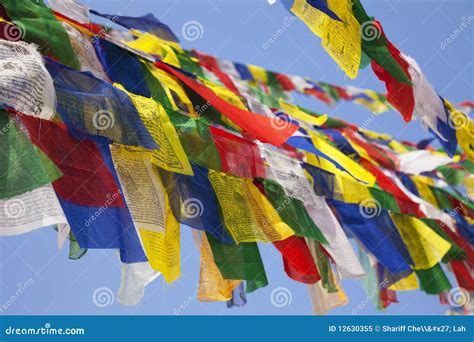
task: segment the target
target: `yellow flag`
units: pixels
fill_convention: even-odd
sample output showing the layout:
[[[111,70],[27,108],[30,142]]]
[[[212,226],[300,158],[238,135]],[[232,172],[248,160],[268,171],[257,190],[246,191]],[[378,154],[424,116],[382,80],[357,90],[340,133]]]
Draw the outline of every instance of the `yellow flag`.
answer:
[[[151,151],[136,147],[115,144],[111,144],[110,149],[116,171],[121,183],[127,205],[130,211],[135,227],[139,229],[144,229],[163,232],[165,231],[166,218],[165,201],[163,194],[166,191],[163,189],[151,162]]]
[[[352,147],[357,153],[360,157],[368,161],[372,164],[374,165],[378,165],[378,163],[370,157],[370,156],[365,149],[358,144],[352,139],[348,135],[344,134],[343,134]]]
[[[385,102],[380,99],[378,94],[374,91],[370,90],[364,90],[364,94],[372,99],[373,100],[368,100],[362,97],[353,99],[353,103],[354,102],[363,106],[367,108],[372,112],[375,114],[380,114],[388,111],[391,109],[389,105]]]
[[[395,225],[399,231],[406,246],[414,263],[414,268],[417,270],[422,270],[431,268],[438,264],[451,247],[451,244],[437,234],[421,220],[413,216],[390,213],[391,217]]]
[[[352,9],[352,4],[350,0],[327,0],[328,6],[342,21],[335,20],[308,4],[306,0],[295,0],[290,10],[305,23],[311,31],[322,39],[322,45],[333,59],[334,59],[350,78],[356,78],[361,58],[361,41],[360,26],[353,14]]]
[[[389,286],[389,289],[395,291],[408,291],[415,290],[419,287],[417,278],[414,272],[413,272],[408,276],[406,277],[401,279],[395,283]]]
[[[376,178],[371,173],[366,170],[356,162],[325,141],[325,139],[310,131],[308,131],[314,146],[320,151],[328,156],[337,162],[348,171],[356,178],[361,181],[366,183],[366,185],[371,186],[375,185]],[[351,177],[345,172],[337,169],[335,165],[326,160],[322,161],[323,158],[319,158],[327,171],[340,175],[344,177]]]
[[[247,67],[249,70],[249,71],[255,80],[262,83],[266,84],[268,83],[267,74],[265,69],[259,66],[249,64]]]
[[[144,63],[153,76],[160,81],[173,107],[172,109],[176,111],[180,110],[179,106],[177,105],[173,95],[173,93],[178,97],[180,102],[186,107],[188,113],[195,117],[197,117],[194,107],[191,101],[182,87],[179,81],[175,78],[164,71],[155,67],[149,63]]]
[[[200,264],[200,273],[198,289],[198,301],[226,301],[232,299],[232,292],[241,282],[241,280],[232,280],[224,279],[217,266],[214,261],[213,254],[206,236],[206,234],[200,234],[200,249],[201,253]]]
[[[466,114],[455,109],[449,101],[445,100],[444,103],[446,107],[450,113],[451,124],[456,131],[456,136],[458,143],[466,154],[470,161],[474,162],[474,123]]]
[[[298,120],[305,122],[312,125],[320,126],[324,124],[327,120],[328,116],[325,114],[318,117],[314,116],[311,115],[305,112],[300,109],[295,105],[287,103],[282,100],[280,100],[280,108],[290,115],[291,116]]]
[[[223,86],[217,85],[204,79],[201,79],[205,86],[212,90],[218,97],[227,102],[243,110],[247,110],[247,108],[240,98],[234,93]],[[235,123],[224,115],[219,118],[228,125],[238,131],[241,131],[241,127],[235,124]],[[204,110],[199,108],[195,108],[200,116]]]
[[[415,185],[417,190],[423,199],[439,209],[439,205],[437,200],[430,187],[434,185],[435,184],[428,184],[430,183],[426,181],[423,179],[428,177],[413,175],[412,174],[411,179]],[[431,182],[433,180],[429,178],[428,178]]]
[[[164,40],[152,34],[148,33],[142,33],[136,30],[129,30],[132,34],[138,37],[137,39],[130,42],[124,41],[122,42],[133,48],[144,52],[149,54],[162,56],[162,46],[168,46],[172,47],[178,51],[182,51],[181,46],[177,43]]]
[[[176,280],[180,275],[180,225],[174,216],[171,210],[167,193],[164,191],[166,214],[166,224],[164,232],[159,232],[142,229],[139,229],[139,233],[144,250],[147,257],[152,268],[161,272],[163,275],[166,282],[170,283]],[[156,173],[158,180],[159,178],[158,171]]]
[[[162,168],[170,171],[190,175],[194,175],[190,163],[178,137],[177,133],[162,105],[152,99],[137,95],[127,92],[120,84],[113,84],[118,88],[127,93],[135,106],[145,126],[151,135],[160,147],[160,150],[153,150],[152,157],[152,162]]]
[[[268,201],[253,184],[252,180],[235,177],[219,172],[213,170],[209,170],[209,179],[213,187],[223,214],[223,220],[227,228],[236,242],[254,242],[258,241],[269,242],[282,240],[294,235],[294,231],[287,225],[283,222],[277,212]]]

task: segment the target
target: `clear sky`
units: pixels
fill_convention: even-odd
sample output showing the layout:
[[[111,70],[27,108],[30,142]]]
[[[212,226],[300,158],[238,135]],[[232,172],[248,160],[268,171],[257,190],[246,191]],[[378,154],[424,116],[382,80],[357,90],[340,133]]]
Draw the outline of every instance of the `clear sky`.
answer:
[[[196,300],[195,291],[199,273],[199,254],[193,243],[190,228],[182,227],[182,277],[170,286],[159,278],[147,288],[145,299],[138,307],[124,307],[117,303],[102,308],[93,304],[92,295],[97,288],[106,287],[116,292],[121,278],[118,257],[114,251],[90,250],[81,260],[73,261],[67,259],[67,248],[58,251],[56,245],[56,231],[45,229],[17,237],[0,237],[0,305],[7,304],[3,314],[173,314],[182,305],[182,315],[209,314],[278,314],[312,314],[306,286],[289,279],[284,273],[280,254],[270,245],[259,244],[270,285],[248,296],[248,304],[243,308],[227,309],[225,303],[201,303]],[[320,41],[300,21],[293,21],[274,43],[264,49],[265,42],[289,19],[289,14],[281,4],[268,5],[266,0],[110,0],[106,1],[84,0],[84,4],[104,13],[137,16],[151,12],[163,22],[169,25],[182,41],[184,48],[193,48],[227,59],[259,65],[272,70],[306,76],[314,79],[342,85],[352,85],[384,92],[384,85],[377,80],[369,68],[361,71],[357,79],[349,80],[320,46]],[[367,12],[381,21],[389,39],[405,53],[415,58],[439,93],[454,103],[473,99],[473,50],[474,2],[470,0],[431,1],[409,0],[362,0]],[[416,121],[406,125],[398,113],[390,112],[371,119],[367,129],[389,133],[397,139],[417,141],[429,136]],[[384,314],[442,314],[448,308],[439,304],[437,296],[430,296],[417,291],[398,294],[400,303],[392,305]],[[297,96],[297,102],[318,112],[323,112],[359,125],[371,117],[371,113],[362,107],[351,103],[341,103],[332,109],[314,99]],[[358,280],[343,281],[350,302],[347,306],[333,310],[330,314],[351,314],[353,308],[367,298]],[[278,287],[286,287],[291,293],[292,302],[283,307],[272,306],[270,299],[271,292]],[[191,41],[183,39],[182,26],[189,21],[197,21],[203,28],[201,38]],[[380,314],[371,303],[361,309],[360,314]],[[20,295],[11,300],[19,287],[24,288]],[[25,289],[24,282],[30,283]]]

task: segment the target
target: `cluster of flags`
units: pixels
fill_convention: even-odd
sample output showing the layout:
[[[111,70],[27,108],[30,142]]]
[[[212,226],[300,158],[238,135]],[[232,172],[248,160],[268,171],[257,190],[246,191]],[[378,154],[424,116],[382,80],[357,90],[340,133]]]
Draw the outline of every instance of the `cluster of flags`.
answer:
[[[315,313],[320,314],[349,302],[340,280],[346,278],[360,279],[380,310],[397,301],[397,292],[420,289],[451,305],[458,314],[468,311],[469,301],[453,301],[452,289],[461,288],[468,294],[474,290],[473,266],[474,208],[474,161],[471,153],[464,148],[469,132],[456,130],[462,151],[449,139],[443,143],[444,151],[433,148],[428,140],[413,145],[292,104],[289,94],[295,90],[333,104],[341,99],[360,103],[379,113],[389,108],[384,96],[371,91],[332,85],[217,58],[200,52],[183,50],[170,28],[150,14],[137,18],[93,12],[129,29],[120,31],[91,22],[89,10],[73,1],[50,1],[51,9],[40,1],[1,0],[0,54],[7,57],[0,64],[0,78],[7,80],[0,88],[0,173],[3,180],[0,186],[0,235],[14,235],[45,227],[56,227],[60,248],[69,239],[70,259],[82,258],[89,249],[119,249],[123,272],[117,300],[131,306],[143,299],[145,286],[161,274],[169,284],[180,277],[180,232],[191,230],[201,254],[198,299],[204,301],[226,301],[229,306],[246,304],[245,295],[269,284],[258,248],[270,243],[281,253],[284,272],[293,280],[307,284]],[[413,108],[437,109],[454,121],[453,115],[467,116],[440,97],[424,97],[431,88],[414,61],[397,53],[383,34],[377,43],[346,45],[345,38],[357,36],[365,12],[358,1],[296,1],[288,7],[323,38],[323,45],[349,75],[355,76],[364,54],[371,58],[378,76],[395,87],[409,87],[414,94],[423,93],[413,99]],[[439,135],[458,126],[432,126],[431,115],[425,122]],[[376,50],[393,54],[392,62],[386,61]],[[389,89],[388,101],[398,110],[398,104]],[[446,270],[453,272],[457,285],[447,278]],[[337,30],[340,22],[344,22],[346,32]],[[398,61],[407,61],[405,70]],[[336,42],[347,49],[332,46]],[[462,107],[473,107],[468,101]]]
[[[448,155],[454,156],[458,144],[469,157],[474,159],[474,147],[471,143],[474,139],[474,124],[464,112],[456,110],[450,102],[439,95],[426,78],[420,67],[414,59],[400,51],[387,37],[380,22],[367,14],[359,0],[323,0],[319,1],[303,0],[286,0],[282,2],[287,9],[305,23],[311,31],[321,38],[321,43],[324,48],[346,74],[351,78],[356,78],[359,69],[365,68],[369,63],[378,79],[384,82],[387,90],[387,100],[402,116],[407,123],[414,117],[420,119],[424,127],[430,130],[438,140]]]

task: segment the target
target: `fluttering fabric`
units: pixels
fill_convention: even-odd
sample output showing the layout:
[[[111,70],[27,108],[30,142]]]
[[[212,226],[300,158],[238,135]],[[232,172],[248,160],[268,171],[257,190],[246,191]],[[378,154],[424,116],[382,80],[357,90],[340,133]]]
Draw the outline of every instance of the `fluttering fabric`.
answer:
[[[371,62],[375,72],[387,85],[389,102],[408,119],[415,114],[435,133],[445,153],[431,145],[397,141],[390,137],[290,103],[292,91],[315,97],[333,106],[342,100],[362,104],[377,114],[391,109],[384,96],[369,90],[334,85],[222,59],[201,52],[183,50],[171,34],[166,37],[167,28],[149,15],[143,18],[119,17],[132,31],[105,30],[88,20],[87,9],[71,5],[71,19],[64,7],[54,16],[39,0],[37,14],[27,2],[9,3],[1,9],[3,36],[22,25],[24,18],[39,18],[38,23],[29,23],[38,31],[42,20],[65,42],[64,51],[59,51],[56,39],[41,47],[46,66],[34,45],[10,40],[0,41],[3,53],[2,76],[5,81],[0,119],[0,196],[0,235],[16,235],[47,226],[57,229],[59,249],[69,238],[69,259],[83,258],[88,248],[119,249],[122,274],[117,300],[124,305],[137,305],[144,296],[145,287],[161,274],[168,284],[181,277],[181,233],[193,232],[200,258],[197,300],[227,302],[228,307],[246,305],[245,295],[269,284],[258,248],[270,246],[281,253],[283,270],[289,278],[308,285],[315,314],[348,303],[340,278],[361,278],[376,307],[383,309],[398,301],[396,291],[420,290],[445,298],[451,288],[458,285],[472,292],[474,224],[472,123],[466,114],[438,95],[414,60],[402,54],[386,37],[379,22],[367,16],[359,1],[287,1],[288,8],[306,21],[338,63],[350,76]],[[40,42],[45,35],[26,35],[24,40]],[[447,279],[446,270],[453,271],[457,284]],[[68,59],[71,44],[75,62]]]

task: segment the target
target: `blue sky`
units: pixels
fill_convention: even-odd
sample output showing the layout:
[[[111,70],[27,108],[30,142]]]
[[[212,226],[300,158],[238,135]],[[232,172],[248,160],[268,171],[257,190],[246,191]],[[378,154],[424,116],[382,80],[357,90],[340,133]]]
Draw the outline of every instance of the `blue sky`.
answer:
[[[8,304],[4,314],[173,314],[179,306],[186,304],[182,315],[207,314],[278,314],[312,314],[306,286],[288,279],[284,273],[280,255],[272,246],[260,244],[260,248],[269,280],[269,286],[249,295],[247,307],[227,309],[224,303],[200,303],[195,298],[195,290],[199,272],[199,253],[195,248],[189,227],[182,227],[182,276],[176,283],[168,285],[160,278],[148,287],[144,301],[137,307],[124,307],[117,303],[101,308],[94,305],[91,295],[98,287],[107,287],[116,292],[121,278],[118,257],[114,251],[91,250],[79,261],[68,261],[66,249],[58,251],[56,245],[56,231],[45,229],[21,236],[0,238],[0,305]],[[288,19],[290,15],[281,4],[268,5],[266,0],[169,0],[164,1],[126,0],[91,1],[83,0],[84,4],[101,12],[134,16],[142,15],[151,12],[162,21],[170,26],[182,41],[184,48],[193,48],[227,59],[259,65],[272,70],[304,76],[314,79],[342,85],[351,85],[383,92],[384,88],[369,68],[361,70],[357,80],[348,79],[321,47],[320,42],[300,21],[292,21],[283,34],[265,49],[264,44]],[[415,58],[439,93],[454,103],[473,99],[473,52],[474,2],[466,0],[434,1],[404,0],[393,1],[367,0],[362,2],[368,13],[380,20],[389,39],[405,53]],[[375,131],[388,133],[400,140],[418,141],[429,136],[416,121],[406,125],[398,113],[390,112],[380,115],[371,121],[367,128]],[[384,314],[443,314],[447,308],[439,304],[437,297],[416,292],[399,293],[399,304],[392,305]],[[372,114],[365,109],[352,103],[342,103],[332,108],[311,98],[299,96],[294,99],[300,104],[319,112],[323,112],[359,125],[363,124]],[[352,309],[365,299],[366,295],[358,281],[347,280],[344,285],[350,300],[349,305],[331,311],[330,314],[351,314]],[[271,305],[270,294],[276,287],[286,287],[291,293],[292,299],[289,305],[279,308]],[[191,41],[182,39],[182,26],[189,21],[198,21],[203,29],[201,38]],[[27,281],[31,284],[12,302],[7,300]],[[361,309],[360,314],[381,314],[370,304]]]

